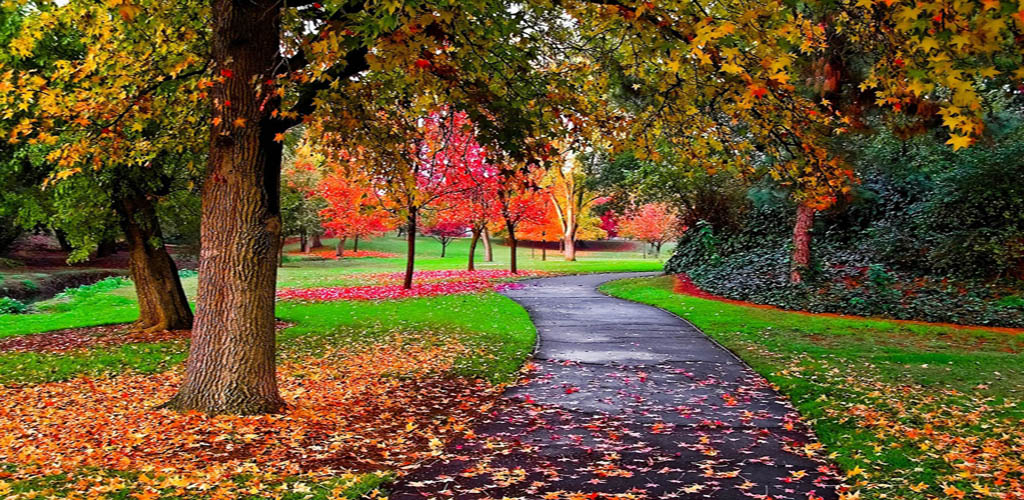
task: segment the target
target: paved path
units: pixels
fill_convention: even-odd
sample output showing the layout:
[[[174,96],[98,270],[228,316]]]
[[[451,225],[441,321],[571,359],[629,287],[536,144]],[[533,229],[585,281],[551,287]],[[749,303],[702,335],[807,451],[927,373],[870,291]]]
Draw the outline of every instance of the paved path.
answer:
[[[669,313],[653,307],[604,296],[595,289],[603,281],[644,275],[639,273],[557,277],[532,280],[504,293],[525,307],[538,328],[539,340],[534,370],[524,383],[510,389],[489,420],[476,425],[472,433],[448,447],[445,457],[410,473],[396,484],[391,499],[456,498],[460,499],[545,498],[585,499],[632,498],[793,499],[836,498],[831,467],[816,457],[821,454],[797,414],[761,377],[690,324]]]

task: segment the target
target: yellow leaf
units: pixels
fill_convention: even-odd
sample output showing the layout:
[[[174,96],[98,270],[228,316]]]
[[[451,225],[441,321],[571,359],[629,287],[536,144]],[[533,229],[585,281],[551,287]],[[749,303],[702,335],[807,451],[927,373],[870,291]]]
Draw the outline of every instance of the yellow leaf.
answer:
[[[953,146],[954,151],[967,147],[968,147],[972,144],[973,140],[971,136],[968,136],[952,134],[951,137],[945,144]]]

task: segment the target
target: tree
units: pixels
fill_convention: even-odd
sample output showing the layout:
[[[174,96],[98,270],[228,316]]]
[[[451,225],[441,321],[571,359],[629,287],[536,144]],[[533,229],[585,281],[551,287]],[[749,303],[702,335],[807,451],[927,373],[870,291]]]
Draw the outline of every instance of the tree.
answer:
[[[680,237],[684,229],[676,213],[666,202],[655,202],[646,204],[628,211],[619,223],[620,231],[623,236],[643,241],[653,246],[656,257],[660,252],[661,246],[666,242]]]
[[[563,240],[564,255],[565,261],[576,261],[576,242],[578,238],[578,232],[585,218],[589,221],[588,227],[595,230],[599,224],[589,212],[600,196],[587,185],[584,172],[579,159],[575,154],[569,153],[564,156],[565,163],[550,170],[546,180],[549,184],[547,191],[557,214]]]
[[[34,150],[26,162],[49,170],[41,185],[50,188],[52,213],[38,210],[22,219],[25,224],[45,223],[59,230],[73,248],[70,260],[81,260],[94,249],[104,249],[121,231],[129,245],[130,269],[140,305],[140,315],[134,326],[144,330],[187,329],[192,327],[193,314],[180,283],[175,264],[166,247],[157,213],[158,203],[176,192],[188,191],[198,172],[194,165],[203,158],[202,136],[197,125],[208,118],[207,109],[188,94],[199,85],[205,68],[200,55],[205,49],[198,4],[188,2],[174,8],[155,4],[138,23],[110,22],[111,18],[134,17],[135,11],[121,12],[106,5],[75,1],[54,5],[23,5],[15,35],[5,42],[3,64],[8,70],[0,79],[0,108],[9,127],[9,144]],[[139,40],[163,30],[173,24],[175,42],[154,52]],[[115,46],[116,53],[105,52]]]
[[[434,238],[442,245],[441,254],[441,258],[446,257],[446,248],[454,239],[465,236],[468,231],[470,226],[469,222],[462,220],[455,220],[445,217],[444,214],[435,214],[435,216],[426,218],[422,221],[421,228],[422,234]]]
[[[345,162],[331,162],[331,172],[323,178],[317,188],[319,195],[326,200],[327,206],[319,212],[324,221],[323,226],[339,239],[336,250],[337,257],[343,257],[345,241],[349,238],[356,239],[382,233],[389,229],[387,212],[379,206],[377,197],[372,193],[369,178],[347,164],[348,153],[340,152]]]
[[[543,173],[538,167],[517,169],[500,169],[501,179],[497,193],[497,208],[503,224],[503,230],[507,232],[510,251],[509,271],[514,274],[518,273],[517,258],[518,241],[517,230],[524,223],[539,223],[543,221],[547,202],[545,194],[536,184]]]
[[[557,213],[553,204],[548,196],[540,196],[544,201],[544,205],[545,215],[537,220],[529,219],[523,222],[518,232],[519,237],[527,240],[540,242],[544,244],[552,242],[557,242],[562,241],[562,226],[559,220]],[[542,244],[542,260],[546,262],[547,246]]]

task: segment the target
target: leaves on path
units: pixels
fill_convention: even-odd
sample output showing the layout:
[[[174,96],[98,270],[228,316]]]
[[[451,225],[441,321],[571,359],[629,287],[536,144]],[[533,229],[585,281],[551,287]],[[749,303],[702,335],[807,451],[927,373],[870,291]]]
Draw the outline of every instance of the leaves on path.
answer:
[[[449,447],[443,458],[418,470],[399,483],[391,499],[442,498],[477,499],[643,499],[702,498],[806,499],[835,498],[835,469],[824,461],[822,449],[797,415],[762,378],[744,368],[702,363],[668,363],[644,368],[548,361],[534,365],[529,382],[512,390],[486,421]]]

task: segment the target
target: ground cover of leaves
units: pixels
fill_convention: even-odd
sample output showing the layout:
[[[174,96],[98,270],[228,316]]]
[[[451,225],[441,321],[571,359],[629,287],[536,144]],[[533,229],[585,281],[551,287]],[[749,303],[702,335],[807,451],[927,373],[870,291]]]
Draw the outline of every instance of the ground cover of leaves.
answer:
[[[492,290],[496,291],[515,286],[512,280],[549,275],[549,273],[538,271],[521,271],[515,274],[504,270],[463,271],[459,269],[415,272],[412,289],[405,289],[402,285],[403,273],[384,273],[364,274],[359,277],[360,281],[367,284],[355,286],[342,286],[307,288],[282,288],[277,291],[277,299],[282,300],[317,301],[352,300],[387,300],[444,295],[479,293]]]
[[[826,454],[843,469],[842,499],[988,499],[1019,500],[1024,498],[1024,337],[1003,332],[830,316],[809,315],[751,307],[675,293],[673,277],[612,283],[601,287],[606,293],[662,307],[690,321],[744,359],[793,401],[825,446]]]
[[[410,334],[371,344],[332,348],[313,356],[292,356],[279,366],[280,390],[290,406],[280,415],[245,417],[179,413],[154,408],[173,394],[181,379],[180,369],[149,375],[132,374],[103,378],[82,377],[62,382],[0,387],[0,463],[11,464],[0,476],[0,496],[7,498],[151,498],[193,496],[219,498],[342,497],[366,478],[359,473],[395,470],[441,453],[443,443],[466,432],[470,424],[490,408],[503,387],[480,380],[454,377],[447,372],[474,348],[450,336],[438,339],[430,334]],[[52,487],[39,486],[40,477],[61,476]]]

